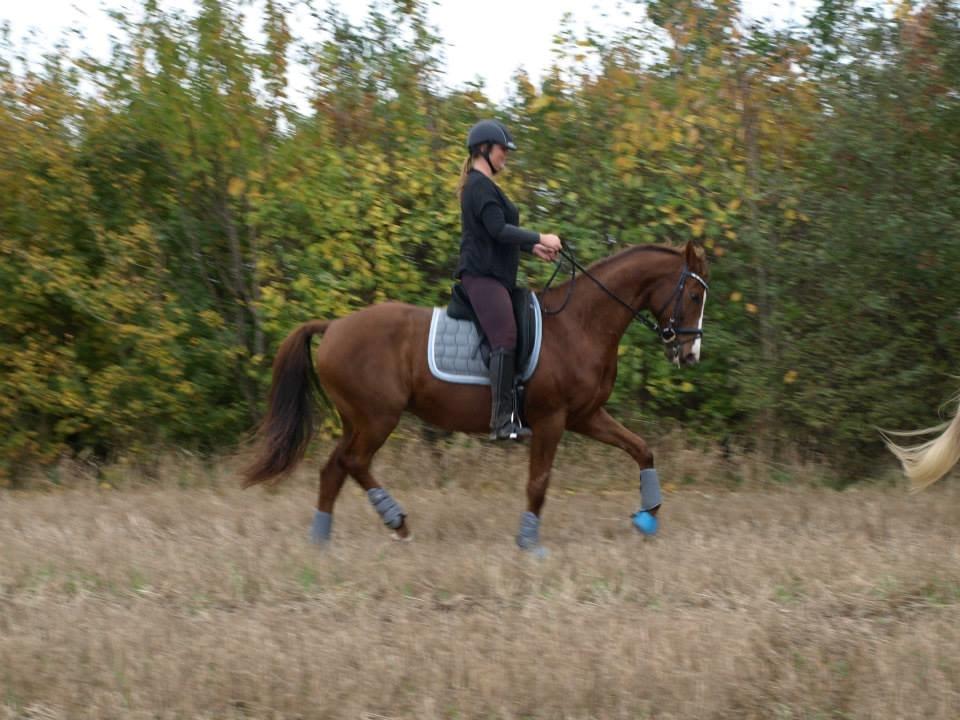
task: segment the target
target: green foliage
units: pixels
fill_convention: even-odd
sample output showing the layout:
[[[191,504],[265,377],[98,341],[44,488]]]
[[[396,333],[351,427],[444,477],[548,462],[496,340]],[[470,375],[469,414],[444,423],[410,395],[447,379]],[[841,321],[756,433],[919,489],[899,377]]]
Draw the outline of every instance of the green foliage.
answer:
[[[288,8],[275,0],[261,2],[262,42],[246,37],[239,7],[222,0],[201,0],[192,14],[164,11],[156,0],[145,0],[138,20],[114,13],[118,38],[109,61],[50,56],[40,68],[20,67],[8,39],[0,49],[0,292],[0,425],[0,478],[69,453],[126,454],[169,443],[208,451],[236,442],[257,419],[266,391],[272,350],[295,325],[311,317],[334,317],[378,300],[443,303],[457,255],[459,222],[455,193],[465,131],[478,117],[496,115],[510,121],[521,146],[504,181],[527,226],[560,234],[588,262],[631,243],[702,241],[712,258],[703,365],[682,375],[667,364],[644,328],[631,328],[622,342],[614,411],[776,453],[786,449],[818,453],[852,471],[868,466],[881,448],[873,428],[927,425],[937,404],[949,395],[960,342],[960,286],[951,275],[960,260],[955,220],[960,214],[960,18],[954,3],[904,4],[893,17],[846,2],[824,0],[805,29],[744,28],[736,2],[650,2],[648,21],[608,38],[564,24],[557,34],[554,65],[537,88],[520,72],[510,101],[496,108],[477,86],[443,90],[440,46],[423,1],[378,3],[358,27],[332,9],[316,17],[323,40],[309,46],[293,35]],[[295,63],[310,74],[309,113],[292,104],[287,85]],[[543,264],[526,263],[527,282],[542,285],[550,271]]]

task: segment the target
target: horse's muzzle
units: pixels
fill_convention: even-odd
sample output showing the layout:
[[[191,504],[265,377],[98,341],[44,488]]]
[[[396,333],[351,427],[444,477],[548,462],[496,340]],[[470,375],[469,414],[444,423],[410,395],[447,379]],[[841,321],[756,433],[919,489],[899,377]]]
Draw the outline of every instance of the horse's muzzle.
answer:
[[[694,351],[692,344],[670,344],[663,349],[667,360],[678,367],[687,367],[695,365],[699,362],[699,353]]]

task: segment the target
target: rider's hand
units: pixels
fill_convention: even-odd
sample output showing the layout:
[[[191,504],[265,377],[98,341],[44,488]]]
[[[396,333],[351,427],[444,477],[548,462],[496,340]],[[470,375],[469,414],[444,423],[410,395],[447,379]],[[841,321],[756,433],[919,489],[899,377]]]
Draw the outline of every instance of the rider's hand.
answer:
[[[556,254],[562,247],[562,245],[559,237],[554,234],[540,234],[539,243],[547,248],[553,250]]]
[[[544,260],[551,262],[555,260],[557,255],[556,251],[553,250],[542,244],[537,243],[532,249],[532,253],[536,256]]]

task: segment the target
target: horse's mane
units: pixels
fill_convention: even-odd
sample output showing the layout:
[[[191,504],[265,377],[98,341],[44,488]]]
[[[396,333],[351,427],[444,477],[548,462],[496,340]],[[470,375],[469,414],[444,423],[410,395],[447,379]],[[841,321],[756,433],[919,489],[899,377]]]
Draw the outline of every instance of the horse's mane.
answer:
[[[628,247],[613,254],[600,259],[590,264],[587,269],[594,270],[599,270],[604,268],[607,264],[633,254],[650,251],[663,253],[667,254],[678,255],[682,253],[682,248],[664,245],[643,244]]]
[[[675,257],[683,257],[685,250],[685,246],[680,247],[658,244],[639,244],[630,246],[590,263],[585,269],[590,273],[602,273],[608,266],[622,261],[626,258],[637,254],[651,252],[663,254]],[[564,290],[568,291],[571,280],[567,279],[549,288],[551,291]]]

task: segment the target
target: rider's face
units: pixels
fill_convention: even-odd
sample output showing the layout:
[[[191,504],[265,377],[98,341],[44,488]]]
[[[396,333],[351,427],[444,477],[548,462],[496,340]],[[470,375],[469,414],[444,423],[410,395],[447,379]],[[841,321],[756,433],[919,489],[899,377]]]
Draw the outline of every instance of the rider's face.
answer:
[[[506,164],[507,158],[509,151],[504,145],[494,144],[490,153],[490,160],[491,162],[498,172],[503,170]]]

